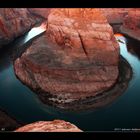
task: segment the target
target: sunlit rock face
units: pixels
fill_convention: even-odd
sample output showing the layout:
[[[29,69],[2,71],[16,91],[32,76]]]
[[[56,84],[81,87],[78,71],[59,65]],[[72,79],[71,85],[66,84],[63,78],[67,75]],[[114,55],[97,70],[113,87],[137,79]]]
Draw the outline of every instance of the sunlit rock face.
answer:
[[[135,8],[99,8],[106,17],[108,21],[108,22],[113,24],[114,23],[123,23],[124,17],[129,14],[127,13]],[[28,9],[31,13],[35,15],[40,16],[47,19],[50,12],[52,8],[28,8]]]
[[[28,30],[32,28],[32,27],[36,22],[38,19],[34,17],[30,14],[26,8],[0,8],[0,45],[4,45],[9,43],[9,42],[13,40],[17,37],[23,34],[28,31]]]
[[[121,32],[135,39],[140,40],[140,8],[133,8],[133,10],[129,11],[128,16],[125,17],[123,25],[121,28]]]
[[[14,131],[16,132],[81,132],[83,131],[79,129],[79,128],[72,124],[68,122],[61,120],[56,120],[52,121],[41,121],[26,125],[17,129],[17,130]]]
[[[14,64],[15,72],[17,76],[20,80],[31,88],[36,92],[40,94],[43,93],[42,97],[42,101],[46,102],[46,100],[51,103],[65,104],[84,99],[88,97],[96,96],[98,94],[107,90],[113,86],[116,82],[119,74],[118,68],[119,58],[119,47],[114,36],[111,26],[108,24],[107,20],[104,16],[99,9],[82,9],[84,8],[76,9],[57,9],[53,8],[48,17],[48,23],[46,27],[47,29],[46,33],[35,40],[34,40],[32,44],[22,56],[16,60]]]

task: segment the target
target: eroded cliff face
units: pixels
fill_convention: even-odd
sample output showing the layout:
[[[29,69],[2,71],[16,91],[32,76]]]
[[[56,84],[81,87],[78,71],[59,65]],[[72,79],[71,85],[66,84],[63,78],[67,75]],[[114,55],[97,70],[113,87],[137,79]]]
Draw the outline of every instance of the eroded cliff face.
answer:
[[[34,24],[37,23],[40,19],[31,15],[29,11],[25,8],[0,8],[0,45],[4,45],[7,44],[12,41],[16,38],[22,35],[33,27]]]
[[[140,8],[137,8],[133,9],[131,12],[130,10],[127,16],[126,16],[124,20],[123,25],[121,28],[121,32],[131,37],[140,41]]]
[[[26,125],[17,129],[17,130],[14,131],[16,132],[81,132],[83,131],[79,129],[79,128],[72,124],[68,122],[61,120],[56,120],[52,121],[41,121]]]
[[[16,75],[20,80],[31,88],[38,93],[44,93],[42,97],[42,101],[54,102],[63,104],[72,102],[78,100],[84,99],[88,97],[97,95],[97,94],[107,90],[116,83],[119,73],[118,69],[119,57],[119,47],[114,36],[111,26],[108,24],[107,20],[100,10],[95,8],[87,9],[80,8],[75,9],[59,8],[60,9],[55,8],[50,11],[46,28],[47,28],[46,33],[42,36],[36,39],[23,55],[15,61],[14,66]]]

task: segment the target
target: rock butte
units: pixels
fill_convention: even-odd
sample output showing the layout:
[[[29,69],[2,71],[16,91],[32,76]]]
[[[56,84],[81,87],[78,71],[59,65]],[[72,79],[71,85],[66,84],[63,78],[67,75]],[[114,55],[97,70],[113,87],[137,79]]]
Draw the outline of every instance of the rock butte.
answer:
[[[95,8],[89,9],[80,8],[75,9],[59,8],[60,9],[55,8],[50,11],[48,18],[47,27],[46,25],[47,30],[45,34],[33,41],[31,46],[22,55],[22,56],[15,61],[14,66],[15,72],[18,78],[24,83],[37,92],[46,93],[46,97],[50,102],[67,103],[77,100],[96,95],[111,88],[116,82],[119,74],[118,68],[119,58],[119,47],[114,36],[111,26],[108,24],[107,20],[100,10]]]
[[[17,132],[81,132],[83,131],[79,129],[79,128],[72,124],[68,122],[61,120],[56,120],[52,121],[41,121],[29,124],[19,128],[16,130],[14,131]]]

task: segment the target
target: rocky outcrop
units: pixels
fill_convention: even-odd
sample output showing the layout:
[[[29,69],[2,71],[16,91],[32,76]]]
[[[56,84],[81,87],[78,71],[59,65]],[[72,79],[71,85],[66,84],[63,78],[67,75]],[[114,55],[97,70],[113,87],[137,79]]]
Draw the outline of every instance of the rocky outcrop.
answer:
[[[131,37],[140,41],[140,8],[136,8],[131,11],[129,11],[128,16],[125,17],[123,25],[121,28],[121,32]]]
[[[14,131],[17,132],[81,132],[83,131],[79,129],[79,128],[72,124],[68,122],[61,120],[56,120],[52,121],[41,121],[29,124],[19,128],[16,130]]]
[[[33,16],[34,15],[31,15],[29,11],[25,8],[0,8],[0,45],[3,45],[7,44],[12,41],[17,37],[22,35],[29,30],[30,30],[35,23],[40,21],[41,19],[38,18]]]
[[[100,11],[99,9],[82,9],[84,8],[76,9],[68,9],[66,8],[62,9],[52,9],[48,17],[47,31],[44,35],[36,39],[23,55],[14,62],[15,73],[20,80],[31,88],[38,93],[45,93],[42,97],[42,101],[48,99],[48,103],[54,102],[62,104],[66,104],[75,101],[84,99],[88,97],[94,96],[102,92],[107,90],[115,84],[117,80],[119,72],[118,70],[119,56],[119,47],[114,36],[111,26],[108,24],[107,20]]]
[[[15,129],[22,126],[21,125],[21,124],[17,122],[14,118],[11,117],[6,113],[2,111],[0,111],[0,131],[10,131]]]

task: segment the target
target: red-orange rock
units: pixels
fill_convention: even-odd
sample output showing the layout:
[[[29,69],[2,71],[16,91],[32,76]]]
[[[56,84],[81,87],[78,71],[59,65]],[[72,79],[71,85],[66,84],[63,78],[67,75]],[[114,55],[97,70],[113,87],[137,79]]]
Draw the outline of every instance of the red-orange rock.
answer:
[[[124,18],[127,14],[128,16],[128,12],[133,10],[135,8],[99,8],[106,17],[109,23],[113,24],[114,23],[116,24],[123,23]],[[32,14],[43,17],[43,18],[47,19],[50,12],[52,8],[28,8],[28,9]]]
[[[72,102],[77,100],[81,100],[90,97],[107,90],[115,84],[117,80],[119,72],[118,70],[119,56],[119,47],[116,41],[111,27],[108,23],[106,19],[99,9],[82,9],[84,8],[76,9],[66,9],[68,8],[60,9],[62,8],[57,9],[53,8],[55,9],[51,9],[48,19],[47,30],[45,34],[34,41],[27,51],[19,58],[15,62],[14,66],[16,75],[17,75],[21,81],[30,87],[37,92],[44,93],[42,99],[45,103],[47,98],[51,103],[55,102],[63,104]]]
[[[16,130],[14,131],[17,132],[81,132],[83,131],[79,129],[79,128],[72,124],[68,122],[61,120],[56,120],[52,121],[41,121],[29,124],[19,128]]]
[[[48,17],[47,34],[47,38],[49,38],[53,43],[66,48],[66,49],[72,47],[72,50],[73,48],[75,53],[76,50],[82,50],[89,60],[92,59],[94,64],[94,60],[97,63],[118,64],[118,58],[119,48],[114,36],[111,26],[108,24],[107,20],[103,14],[101,13],[99,9],[89,8],[72,9],[68,9],[64,8],[65,9],[52,9],[51,12]],[[111,54],[106,57],[108,55],[104,53],[110,52],[108,51],[116,52]],[[96,51],[98,50],[102,49],[101,50],[103,51]],[[110,63],[110,59],[112,60]]]
[[[28,11],[26,8],[0,8],[0,45],[4,45],[9,43],[9,42],[13,40],[17,37],[22,35],[26,32],[32,28],[32,27],[38,20],[37,18],[32,16]]]
[[[133,8],[133,10],[129,11],[128,16],[125,17],[123,25],[121,28],[121,32],[135,39],[140,40],[140,8]]]

